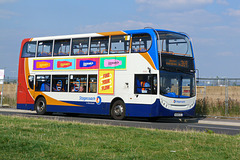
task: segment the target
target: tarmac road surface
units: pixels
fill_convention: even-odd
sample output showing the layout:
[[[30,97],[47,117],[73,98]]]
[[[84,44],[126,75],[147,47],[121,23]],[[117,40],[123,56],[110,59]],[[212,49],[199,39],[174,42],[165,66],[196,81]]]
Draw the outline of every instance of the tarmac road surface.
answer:
[[[69,116],[68,114],[55,113],[52,115],[37,115],[35,111],[30,111],[13,109],[9,108],[0,108],[0,114],[4,115],[17,116],[30,117],[50,119],[50,120],[69,121],[83,123],[100,124],[118,126],[122,126],[142,128],[148,128],[164,130],[179,130],[183,131],[192,130],[203,132],[209,131],[220,134],[235,135],[240,134],[240,120],[229,120],[204,118],[198,119],[199,118],[188,119],[166,118],[161,118],[155,122],[150,122],[146,119],[142,118],[143,119],[137,118],[128,118],[125,120],[114,120],[109,117],[103,116],[98,116],[82,115],[78,114]]]

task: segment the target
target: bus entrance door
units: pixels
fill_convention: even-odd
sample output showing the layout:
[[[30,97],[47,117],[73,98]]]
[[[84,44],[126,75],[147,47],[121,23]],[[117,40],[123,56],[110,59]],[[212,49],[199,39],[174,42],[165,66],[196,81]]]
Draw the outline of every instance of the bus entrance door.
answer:
[[[34,110],[34,100],[33,96],[34,98],[34,92],[35,94],[34,89],[34,85],[35,87],[34,82],[35,82],[34,79],[35,76],[33,75],[29,75],[28,78],[27,92],[25,93],[27,93],[26,96],[26,100],[27,104],[26,105],[28,106],[25,106],[29,109],[33,108]]]

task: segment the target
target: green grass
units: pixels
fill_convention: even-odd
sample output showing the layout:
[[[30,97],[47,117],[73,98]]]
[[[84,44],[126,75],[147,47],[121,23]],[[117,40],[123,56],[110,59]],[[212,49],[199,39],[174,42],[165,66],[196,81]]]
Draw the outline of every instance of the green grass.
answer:
[[[219,160],[224,159],[238,159],[240,156],[240,135],[236,136],[220,135],[212,133],[202,133],[191,131],[187,132],[173,131],[165,131],[150,129],[141,129],[125,127],[118,127],[99,125],[90,125],[71,122],[60,122],[42,119],[26,118],[3,116],[0,115],[0,159],[155,159],[185,159],[215,159]]]

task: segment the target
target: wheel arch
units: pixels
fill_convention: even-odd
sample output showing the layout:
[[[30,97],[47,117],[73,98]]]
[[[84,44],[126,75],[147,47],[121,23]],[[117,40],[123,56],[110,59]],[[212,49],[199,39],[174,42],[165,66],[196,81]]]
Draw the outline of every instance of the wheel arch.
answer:
[[[111,110],[113,105],[116,101],[120,100],[125,104],[124,100],[123,99],[119,97],[115,97],[111,102],[110,104],[109,113],[111,116]]]
[[[34,110],[36,110],[36,103],[39,98],[41,98],[41,97],[44,98],[46,102],[46,98],[43,95],[38,95],[36,98],[34,102]],[[46,103],[47,103],[47,102]]]

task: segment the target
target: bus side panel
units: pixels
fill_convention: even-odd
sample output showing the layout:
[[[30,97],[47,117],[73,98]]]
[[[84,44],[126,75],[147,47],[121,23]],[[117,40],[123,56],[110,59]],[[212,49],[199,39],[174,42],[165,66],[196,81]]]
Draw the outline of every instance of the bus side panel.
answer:
[[[158,104],[156,100],[155,103],[151,104],[126,104],[126,116],[129,117],[156,117],[160,115],[159,110],[160,112],[159,102]]]
[[[55,112],[70,113],[74,113],[91,114],[108,115],[109,115],[110,105],[110,103],[102,103],[99,105],[98,105],[95,103],[89,103],[89,104],[85,102],[77,102],[63,101],[67,103],[76,104],[80,106],[71,106],[53,105],[47,105],[47,112]]]
[[[34,104],[20,104],[18,103],[17,105],[17,109],[28,110],[34,110]]]
[[[177,113],[182,113],[183,115],[183,117],[194,117],[195,115],[195,107],[189,110],[180,111],[176,111],[167,109],[162,106],[161,107],[160,100],[158,99],[152,104],[126,104],[126,116],[129,117],[174,117],[174,114]]]
[[[29,63],[28,62],[27,58],[22,58],[22,51],[24,44],[30,40],[30,38],[26,39],[25,38],[22,42],[20,52],[19,60],[18,77],[18,81],[17,98],[17,109],[21,109],[32,110],[34,109],[34,102],[28,90],[26,79],[26,73],[30,73],[29,72],[28,64],[24,64],[27,63]]]

